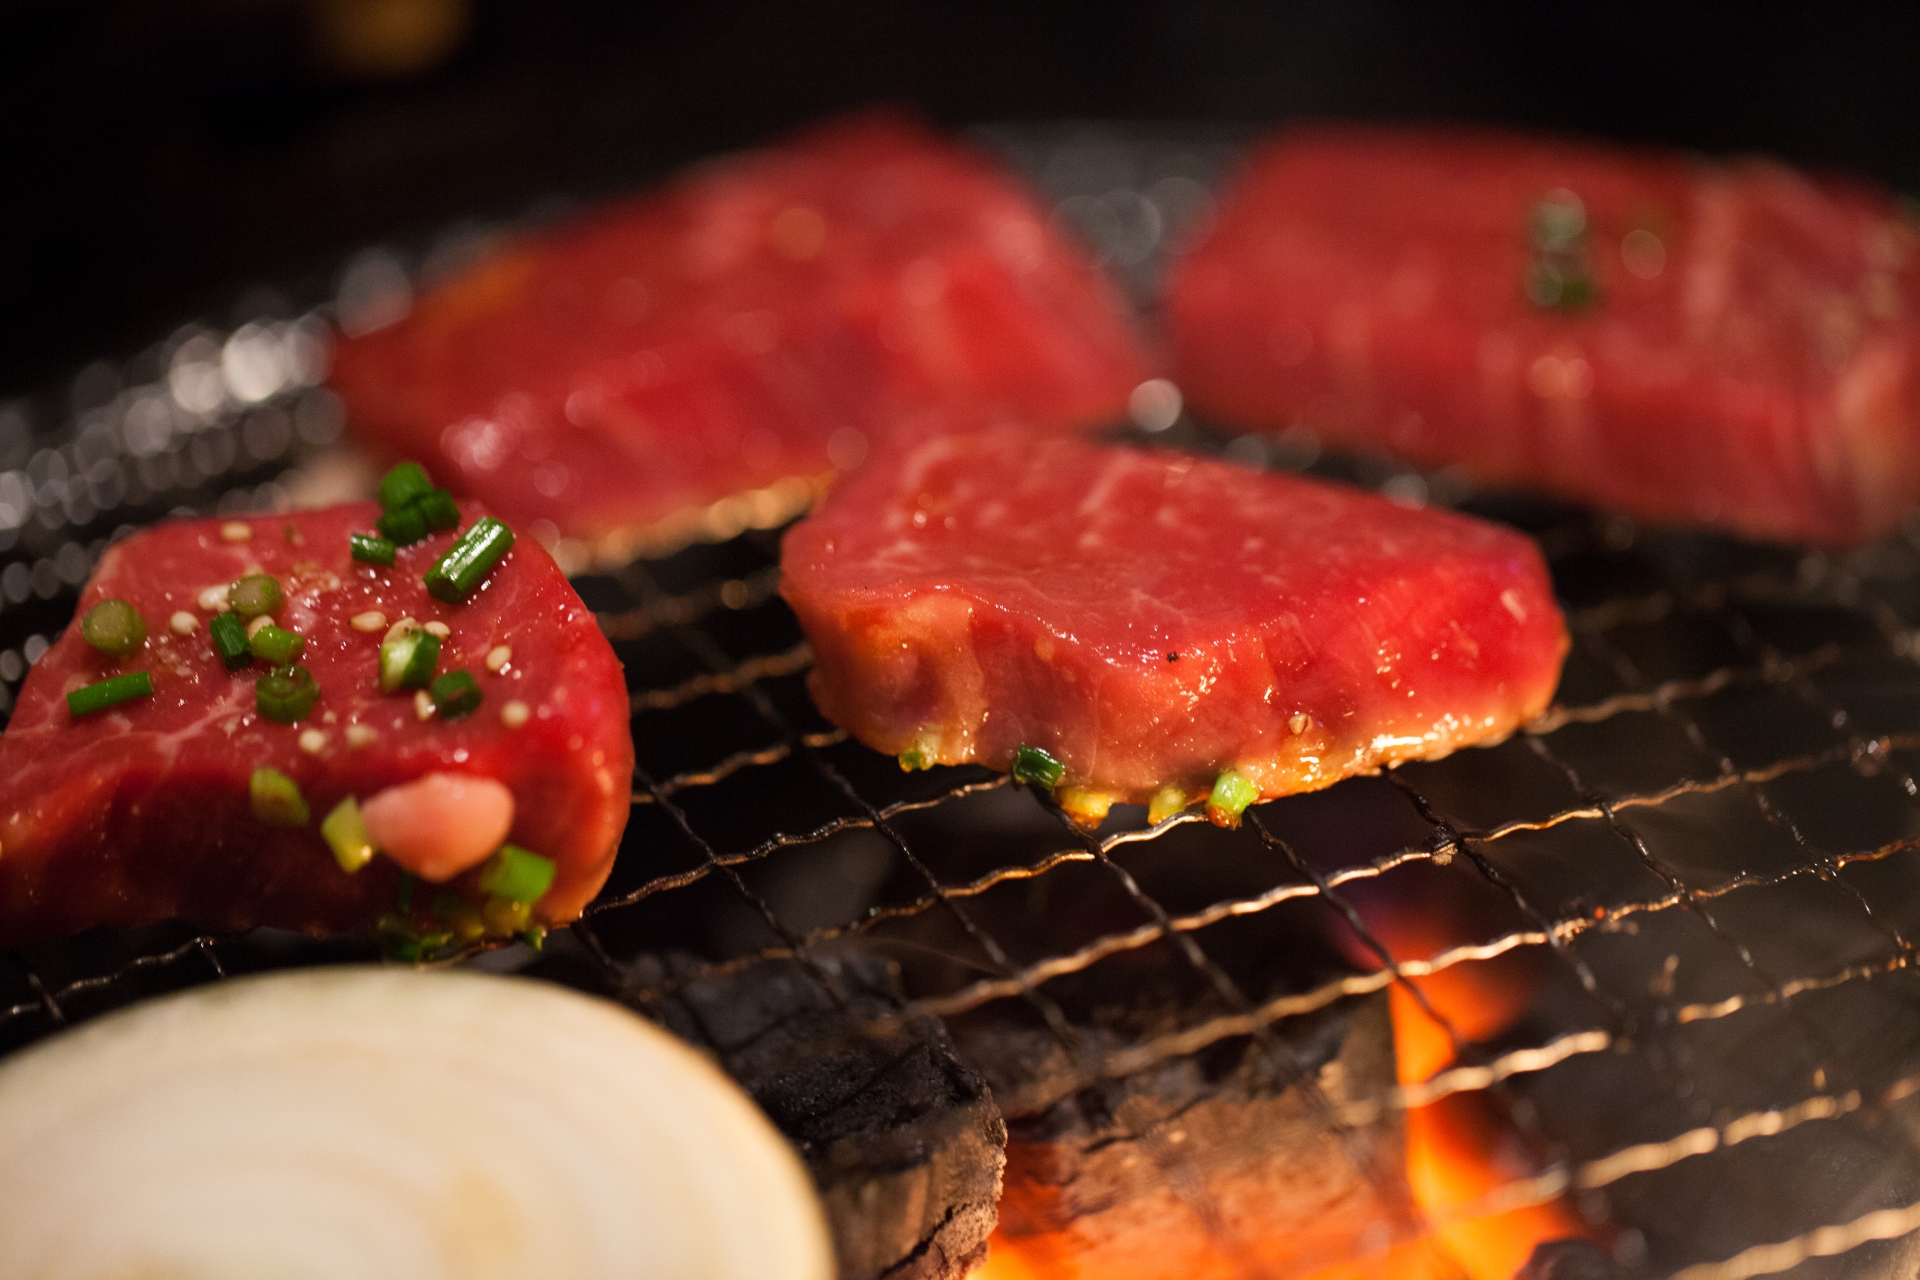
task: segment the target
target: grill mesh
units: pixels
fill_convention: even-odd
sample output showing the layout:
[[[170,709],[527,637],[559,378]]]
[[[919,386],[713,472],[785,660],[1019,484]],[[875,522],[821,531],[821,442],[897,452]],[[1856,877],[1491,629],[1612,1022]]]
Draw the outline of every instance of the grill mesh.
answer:
[[[1547,552],[1575,641],[1555,707],[1511,741],[1254,808],[1240,832],[1217,831],[1190,813],[1153,826],[1125,807],[1094,835],[1076,829],[1048,800],[979,768],[906,774],[821,720],[804,692],[808,650],[776,592],[778,534],[760,531],[576,581],[627,666],[637,753],[632,819],[612,880],[584,919],[536,954],[513,946],[469,963],[539,973],[652,1008],[698,977],[863,946],[898,961],[911,1013],[963,1020],[1016,1005],[1052,1031],[1074,1070],[1048,1084],[1062,1098],[1226,1045],[1241,1046],[1285,1079],[1303,1077],[1286,1030],[1296,1019],[1411,979],[1532,957],[1534,990],[1521,1021],[1482,1043],[1456,1036],[1457,1063],[1427,1082],[1335,1102],[1304,1077],[1309,1100],[1371,1178],[1365,1136],[1406,1110],[1454,1093],[1485,1093],[1516,1135],[1501,1183],[1462,1217],[1569,1197],[1653,1275],[1871,1274],[1904,1258],[1920,1215],[1920,992],[1912,971],[1920,886],[1920,534],[1844,556],[1748,546],[1496,495],[1315,451],[1306,438],[1231,439],[1182,423],[1160,439],[1461,507],[1528,529]],[[84,370],[65,405],[22,401],[0,410],[0,690],[8,709],[26,666],[71,614],[78,584],[114,532],[170,512],[269,509],[338,470],[339,405],[316,382],[311,320],[274,319],[271,299],[235,331],[185,330],[131,361]],[[369,956],[360,943],[260,932],[222,937],[169,926],[32,947],[0,959],[0,1047],[15,1048],[108,1008],[231,973]],[[1061,210],[1139,283],[1180,218],[1201,219],[1218,147],[1030,133],[996,139],[1061,197]],[[1179,1014],[1147,1036],[1092,1038],[1067,1004],[1088,986],[1121,1003],[1179,989]],[[1328,939],[1358,964],[1307,966],[1253,983],[1233,957],[1298,936]],[[1161,1171],[1228,1256],[1246,1255],[1171,1144],[1156,1144]],[[1442,946],[1411,948],[1380,921],[1431,910],[1458,925]],[[636,955],[677,951],[674,966],[637,977]]]

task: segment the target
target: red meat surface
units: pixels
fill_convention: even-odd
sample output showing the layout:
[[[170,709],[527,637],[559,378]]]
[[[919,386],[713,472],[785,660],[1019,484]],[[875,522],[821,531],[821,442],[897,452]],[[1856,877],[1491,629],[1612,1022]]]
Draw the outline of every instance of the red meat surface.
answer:
[[[824,128],[784,146],[706,164],[659,190],[609,204],[571,227],[515,239],[421,298],[407,321],[337,346],[333,377],[359,439],[381,454],[423,457],[449,483],[538,534],[598,542],[602,558],[783,521],[813,497],[812,482],[860,457],[887,433],[1017,420],[1040,432],[1101,423],[1123,416],[1128,394],[1146,374],[1145,359],[1115,290],[1058,234],[1028,195],[987,159],[894,119],[868,117]]]
[[[1920,496],[1920,286],[1913,228],[1883,193],[1757,161],[1715,163],[1694,157],[1472,131],[1336,127],[1288,133],[1258,150],[1224,197],[1215,232],[1184,262],[1171,286],[1170,315],[1179,383],[1196,409],[1232,423],[1276,429],[1302,423],[1329,441],[1397,454],[1425,465],[1457,464],[1482,481],[1531,487],[1656,521],[1711,524],[1763,539],[1847,544],[1888,530]],[[1541,305],[1528,297],[1536,210],[1554,192],[1571,192],[1584,207],[1583,253],[1596,300],[1584,306]]]
[[[784,590],[815,650],[812,691],[823,712],[868,745],[913,761],[1007,766],[1019,745],[1044,748],[1066,767],[1059,795],[1070,812],[1096,819],[1112,801],[1143,803],[1174,787],[1182,804],[1207,794],[1221,771],[1236,771],[1266,797],[1321,787],[1358,772],[1503,736],[1547,705],[1568,643],[1541,558],[1531,541],[1504,528],[1447,512],[1405,509],[1363,491],[1176,454],[1003,432],[927,441],[888,455],[838,483],[816,513],[788,532],[783,549]]]
[[[134,535],[106,552],[80,599],[81,614],[103,599],[124,598],[143,613],[149,633],[143,646],[125,659],[99,654],[72,625],[31,670],[0,745],[0,943],[10,945],[100,925],[133,925],[178,917],[215,930],[264,924],[313,932],[361,929],[395,908],[400,869],[379,855],[354,874],[344,873],[318,831],[337,802],[436,772],[498,779],[515,797],[510,842],[556,861],[558,874],[533,916],[550,924],[574,918],[606,879],[629,810],[632,751],[623,673],[591,615],[542,548],[522,538],[464,603],[445,604],[428,595],[421,576],[456,535],[449,531],[400,552],[392,569],[350,560],[348,531],[372,529],[377,507],[359,504],[290,515],[168,523]],[[258,714],[254,686],[265,664],[229,673],[213,649],[201,593],[256,569],[276,575],[286,595],[276,623],[306,637],[300,661],[318,680],[320,698],[299,724],[279,724]],[[373,612],[447,624],[438,670],[470,670],[484,697],[464,720],[421,719],[412,691],[382,696],[376,680],[382,630],[359,631],[349,619]],[[252,811],[248,779],[259,765],[277,769],[297,782],[312,812],[304,827],[268,825]],[[155,694],[80,718],[70,715],[64,694],[109,676],[134,669],[149,672]],[[487,655],[501,645],[511,652],[500,671],[488,670]],[[450,886],[482,902],[470,871]],[[433,892],[424,885],[414,907],[422,922]],[[177,612],[196,620],[185,635],[169,623]]]

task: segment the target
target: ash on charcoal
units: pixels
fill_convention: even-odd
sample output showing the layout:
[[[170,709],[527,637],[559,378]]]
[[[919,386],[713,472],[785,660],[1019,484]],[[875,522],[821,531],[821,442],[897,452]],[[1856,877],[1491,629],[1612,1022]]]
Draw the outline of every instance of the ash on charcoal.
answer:
[[[897,975],[891,965],[866,955],[847,954],[809,962],[766,960],[735,974],[692,978],[647,1011],[688,1042],[711,1052],[793,1142],[812,1173],[827,1212],[843,1280],[953,1280],[983,1261],[996,1215],[1006,1130],[984,1081],[960,1062],[944,1029],[929,1017],[907,1019],[893,1032],[875,1035],[870,1024],[902,1011]],[[693,971],[694,961],[674,954],[642,956],[631,965],[635,982],[647,987]]]

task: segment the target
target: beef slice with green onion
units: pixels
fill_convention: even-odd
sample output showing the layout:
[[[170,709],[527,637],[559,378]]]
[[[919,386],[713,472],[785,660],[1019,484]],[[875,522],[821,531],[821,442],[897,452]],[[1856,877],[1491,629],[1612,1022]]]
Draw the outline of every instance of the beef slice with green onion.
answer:
[[[1293,129],[1257,149],[1226,192],[1209,238],[1176,266],[1166,307],[1178,383],[1199,413],[1239,428],[1308,429],[1327,443],[1388,453],[1425,466],[1456,466],[1486,485],[1529,488],[1652,521],[1711,525],[1765,540],[1852,543],[1890,531],[1920,496],[1920,234],[1895,199],[1869,186],[1759,160],[1713,161],[1685,154],[1459,128],[1340,126]]]
[[[1151,804],[1163,814],[1207,798],[1216,821],[1233,822],[1252,800],[1322,787],[1350,775],[1503,737],[1548,705],[1568,643],[1541,555],[1531,541],[1509,528],[1447,512],[1407,508],[1358,490],[1186,455],[1005,431],[919,443],[877,459],[836,486],[819,511],[790,530],[782,548],[783,594],[796,611],[816,655],[810,685],[822,712],[860,739],[911,766],[980,762],[1049,788],[1075,818],[1097,823],[1111,803]]]
[[[520,540],[460,604],[430,596],[422,578],[461,534],[451,530],[399,551],[391,568],[352,560],[348,535],[372,528],[379,508],[362,503],[320,511],[240,519],[171,522],[137,533],[107,551],[81,596],[80,612],[109,597],[127,600],[146,620],[145,642],[123,657],[100,652],[71,626],[31,670],[0,746],[0,946],[67,934],[98,925],[130,926],[177,917],[214,930],[270,925],[315,933],[361,930],[394,911],[402,873],[392,854],[347,874],[320,833],[321,820],[349,795],[365,802],[387,789],[438,773],[494,781],[513,795],[509,841],[558,865],[552,886],[531,909],[530,924],[572,920],[605,880],[628,815],[632,753],[623,673],[590,612],[535,540]],[[280,723],[261,714],[254,684],[271,669],[262,661],[228,671],[208,631],[228,584],[253,571],[273,575],[284,593],[273,624],[304,638],[298,663],[313,674],[320,696],[295,723]],[[438,716],[424,691],[379,692],[382,636],[403,617],[446,625],[437,670],[470,672],[480,701],[456,721]],[[249,798],[249,780],[264,767],[293,780],[311,817],[300,827],[263,822]],[[132,671],[149,672],[154,692],[78,718],[68,712],[66,693]],[[478,864],[451,877],[444,888],[485,908]],[[435,892],[413,892],[415,927],[428,930]],[[503,646],[511,656],[494,671],[487,656]],[[462,530],[485,514],[465,503]]]

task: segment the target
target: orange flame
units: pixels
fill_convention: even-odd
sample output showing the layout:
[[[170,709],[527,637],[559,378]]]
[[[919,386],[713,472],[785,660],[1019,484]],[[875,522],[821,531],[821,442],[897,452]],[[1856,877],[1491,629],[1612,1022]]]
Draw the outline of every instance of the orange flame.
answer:
[[[1043,1274],[1029,1265],[1022,1254],[1015,1248],[1007,1247],[996,1235],[990,1243],[990,1251],[986,1262],[969,1274],[969,1280],[1046,1280]]]
[[[1587,1234],[1581,1218],[1562,1200],[1496,1215],[1455,1221],[1448,1219],[1504,1183],[1531,1174],[1498,1102],[1478,1092],[1449,1095],[1425,1106],[1410,1108],[1406,1116],[1407,1174],[1414,1201],[1429,1218],[1440,1223],[1434,1234],[1471,1280],[1510,1280],[1540,1242]],[[1444,1040],[1444,1035],[1408,992],[1395,988],[1390,996],[1396,1033],[1424,1024]],[[1401,1054],[1402,1083],[1419,1082],[1435,1073],[1409,1076],[1405,1069],[1411,1054]],[[1417,1032],[1409,1036],[1419,1052],[1424,1036]],[[1445,1013],[1442,1002],[1429,992],[1429,999]],[[1450,1054],[1440,1068],[1453,1064]]]
[[[1436,1226],[1433,1234],[1470,1280],[1510,1280],[1540,1242],[1590,1234],[1581,1218],[1565,1200],[1459,1221],[1456,1215],[1505,1183],[1534,1174],[1503,1105],[1487,1093],[1475,1091],[1452,1094],[1406,1112],[1407,1177],[1415,1204]],[[1394,983],[1389,992],[1398,1079],[1402,1085],[1425,1083],[1456,1064],[1455,1042],[1483,1041],[1503,1032],[1525,1013],[1538,982],[1530,953],[1512,952],[1491,959],[1460,962],[1431,975]],[[1427,899],[1416,905],[1399,899],[1367,921],[1370,929],[1396,958],[1431,957],[1468,939],[1463,904]]]
[[[1449,1095],[1405,1112],[1406,1176],[1415,1207],[1432,1225],[1425,1237],[1311,1273],[1309,1280],[1511,1280],[1540,1242],[1592,1234],[1564,1199],[1487,1216],[1460,1218],[1459,1214],[1505,1183],[1535,1174],[1500,1100],[1478,1090]],[[1427,1082],[1456,1064],[1456,1042],[1484,1041],[1499,1035],[1525,1013],[1538,983],[1534,958],[1522,952],[1489,959],[1466,961],[1427,976],[1396,983],[1388,990],[1398,1081],[1402,1086]],[[1468,910],[1443,891],[1395,901],[1366,912],[1368,928],[1396,959],[1430,957],[1469,938]],[[1003,1232],[995,1234],[989,1259],[971,1280],[1054,1280],[1086,1272],[1057,1251],[1069,1242],[1049,1237],[1010,1238]],[[1350,939],[1350,953],[1365,967],[1378,967],[1378,958]],[[1160,1274],[1167,1259],[1142,1260],[1142,1274]],[[1233,1260],[1220,1258],[1220,1274],[1234,1274]]]

